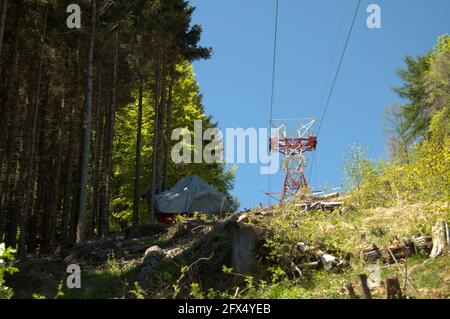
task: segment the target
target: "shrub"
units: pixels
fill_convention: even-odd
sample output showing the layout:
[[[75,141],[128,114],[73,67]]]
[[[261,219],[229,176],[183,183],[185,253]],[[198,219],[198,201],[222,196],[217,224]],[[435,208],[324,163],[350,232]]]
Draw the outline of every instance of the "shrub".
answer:
[[[11,248],[5,248],[5,243],[0,243],[0,299],[8,299],[12,297],[13,293],[12,289],[5,285],[5,274],[11,274],[17,271],[17,269],[11,265],[14,259],[14,255],[15,251]]]
[[[445,108],[435,113],[432,119],[426,138],[414,145],[410,153],[410,158],[407,163],[397,162],[374,162],[364,157],[364,150],[360,147],[352,146],[346,159],[345,166],[345,171],[347,178],[347,184],[350,191],[350,201],[362,207],[374,207],[387,205],[399,201],[403,203],[432,202],[446,202],[450,196],[450,108]]]

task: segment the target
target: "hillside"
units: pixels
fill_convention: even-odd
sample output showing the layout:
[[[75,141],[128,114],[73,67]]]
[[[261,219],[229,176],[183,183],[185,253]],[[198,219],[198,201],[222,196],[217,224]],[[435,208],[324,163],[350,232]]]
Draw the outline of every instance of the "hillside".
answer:
[[[374,243],[380,247],[397,243],[404,239],[431,235],[431,228],[437,221],[449,218],[448,207],[425,208],[419,204],[396,207],[358,210],[346,208],[331,212],[325,211],[302,212],[294,207],[277,208],[267,211],[252,211],[214,221],[197,218],[182,220],[171,226],[143,226],[127,234],[138,238],[126,239],[120,236],[106,240],[89,242],[55,254],[27,261],[8,283],[15,292],[15,298],[45,297],[74,298],[170,298],[174,297],[205,298],[223,297],[228,298],[350,298],[345,286],[352,282],[358,295],[357,275],[364,273],[371,262],[364,260],[363,251]],[[450,256],[447,252],[436,258],[429,258],[430,245],[423,250],[419,252],[409,251],[406,258],[399,258],[398,263],[379,261],[375,262],[381,267],[381,281],[385,281],[387,276],[395,275],[399,278],[404,294],[412,298],[450,298]],[[236,228],[255,227],[259,229],[255,246],[256,268],[244,278],[232,270],[233,236]],[[293,243],[305,243],[319,245],[324,250],[346,261],[342,267],[326,270],[320,265],[310,268],[307,264],[308,255],[289,260],[292,254]],[[82,269],[82,289],[57,288],[67,277],[65,265],[71,263],[79,263]],[[373,298],[384,298],[383,286],[372,290]],[[154,249],[144,257],[145,250],[156,245],[162,250],[156,253]],[[405,286],[405,272],[408,277]]]
[[[0,299],[183,299],[243,299],[262,298],[313,299],[450,299],[450,43],[449,26],[435,18],[450,8],[450,4],[423,2],[406,12],[390,2],[380,5],[347,0],[325,7],[317,2],[246,1],[241,3],[188,0],[79,0],[76,5],[67,0],[0,0]],[[397,13],[396,25],[380,24],[385,9]],[[424,24],[417,26],[412,13],[424,15]],[[200,21],[209,29],[204,43]]]

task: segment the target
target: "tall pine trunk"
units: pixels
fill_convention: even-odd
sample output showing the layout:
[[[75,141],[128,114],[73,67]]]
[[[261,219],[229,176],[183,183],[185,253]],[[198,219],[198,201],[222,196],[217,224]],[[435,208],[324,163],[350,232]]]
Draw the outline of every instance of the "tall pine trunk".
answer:
[[[162,191],[166,190],[168,186],[168,166],[170,149],[171,133],[171,117],[173,98],[173,88],[175,73],[175,68],[174,64],[171,64],[170,69],[170,74],[169,93],[166,111],[166,130],[165,145],[163,163],[163,168],[162,172],[163,176],[162,187]]]
[[[102,102],[101,98],[102,94],[102,61],[101,58],[99,63],[98,78],[97,106],[96,114],[95,137],[95,141],[93,147],[93,157],[92,192],[91,211],[89,225],[89,233],[92,237],[95,233],[96,218],[98,210],[98,200],[99,196],[98,187],[99,163],[99,157],[101,145],[102,131]]]
[[[68,244],[69,236],[69,227],[71,203],[72,203],[73,184],[74,152],[74,146],[76,143],[76,136],[75,132],[76,128],[76,124],[78,103],[77,104],[80,85],[81,77],[80,52],[78,41],[76,56],[76,68],[73,82],[75,86],[74,94],[74,98],[72,102],[71,113],[69,119],[70,125],[67,150],[65,161],[65,176],[63,196],[63,206],[61,219],[60,242],[60,246],[63,247]]]
[[[144,81],[143,77],[142,70],[139,70],[139,90],[138,113],[138,120],[137,131],[136,144],[135,167],[135,175],[134,192],[133,213],[133,217],[132,222],[134,226],[139,224],[139,209],[140,189],[141,167],[141,159],[142,137],[142,126],[143,104],[143,97]]]
[[[118,65],[119,43],[119,35],[117,30],[115,30],[114,37],[113,73],[111,100],[109,111],[108,125],[105,158],[105,168],[104,175],[105,173],[104,196],[104,201],[103,208],[101,212],[101,223],[100,227],[102,236],[107,236],[108,232],[110,207],[111,191],[112,160],[112,154],[114,134],[114,129],[116,105],[116,97],[117,77]]]
[[[16,31],[13,35],[10,57],[6,63],[10,75],[7,80],[6,89],[6,95],[2,97],[3,105],[0,105],[0,117],[7,120],[0,121],[0,136],[5,137],[5,142],[3,146],[7,152],[1,152],[2,156],[0,157],[2,168],[3,181],[0,203],[0,240],[3,236],[8,246],[16,245],[16,239],[17,225],[14,225],[17,215],[16,207],[13,206],[15,198],[15,176],[17,176],[14,170],[18,163],[14,145],[17,144],[18,115],[17,108],[17,97],[19,92],[18,79],[18,67],[20,43],[20,33]],[[22,20],[23,7],[21,2],[15,4],[12,29],[16,30],[20,28]]]
[[[96,18],[97,13],[96,10],[96,0],[91,0],[91,28],[88,52],[87,69],[86,98],[85,103],[83,131],[82,150],[81,160],[80,189],[78,220],[77,231],[77,242],[83,242],[85,238],[85,220],[86,198],[88,178],[90,142],[91,136],[92,108],[93,84],[93,60],[95,40]]]
[[[51,207],[52,219],[51,229],[50,234],[50,246],[53,246],[55,237],[56,230],[58,225],[58,214],[60,207],[61,195],[60,197],[61,181],[61,176],[63,157],[63,129],[64,121],[63,121],[65,109],[65,86],[63,89],[61,103],[60,111],[57,117],[58,124],[57,125],[57,139],[56,154],[57,152],[55,178],[53,186],[53,195]]]
[[[167,67],[165,55],[163,60],[162,77],[162,83],[161,102],[159,110],[158,119],[158,130],[159,128],[158,137],[158,141],[157,167],[156,194],[160,193],[162,189],[162,181],[163,183],[162,174],[163,163],[164,147],[163,143],[164,135],[164,118],[166,107],[167,78]]]
[[[3,0],[2,11],[2,13],[0,19],[0,56],[1,58],[3,40],[5,27],[6,23],[7,10],[8,6],[8,0]],[[0,75],[1,73],[1,63],[0,65]]]
[[[158,171],[158,158],[159,124],[160,94],[161,76],[160,53],[158,49],[158,55],[156,61],[156,87],[154,97],[155,95],[154,118],[154,134],[153,138],[152,163],[151,179],[150,188],[150,194],[147,198],[149,210],[149,219],[150,223],[154,223],[156,221],[155,208],[155,204],[154,200],[156,195],[156,190]]]
[[[37,127],[40,99],[40,89],[42,77],[43,59],[45,44],[45,40],[47,24],[47,10],[46,8],[44,27],[41,39],[41,45],[39,57],[38,76],[36,87],[36,94],[34,100],[34,107],[32,128],[31,135],[30,152],[28,156],[28,165],[27,182],[25,190],[25,200],[22,213],[20,227],[19,249],[18,254],[20,259],[23,260],[26,258],[26,249],[28,225],[28,217],[31,201],[31,189],[33,177],[33,171],[36,143]]]

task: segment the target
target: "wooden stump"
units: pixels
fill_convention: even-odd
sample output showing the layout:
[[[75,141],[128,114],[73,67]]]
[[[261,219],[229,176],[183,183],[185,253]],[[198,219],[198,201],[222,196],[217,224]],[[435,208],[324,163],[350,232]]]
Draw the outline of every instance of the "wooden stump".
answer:
[[[369,288],[367,282],[367,276],[364,274],[360,274],[362,275],[358,275],[358,278],[361,290],[362,298],[363,299],[372,299],[372,296]]]
[[[352,284],[348,284],[347,283],[346,288],[349,293],[350,297],[350,299],[358,299],[358,298],[355,293],[353,288]]]
[[[385,287],[386,295],[386,299],[402,299],[404,298],[402,293],[398,279],[396,276],[391,276],[386,278],[386,283]]]
[[[430,256],[431,258],[435,258],[441,255],[445,249],[448,245],[448,224],[445,222],[439,222],[434,226],[432,228],[433,247]]]

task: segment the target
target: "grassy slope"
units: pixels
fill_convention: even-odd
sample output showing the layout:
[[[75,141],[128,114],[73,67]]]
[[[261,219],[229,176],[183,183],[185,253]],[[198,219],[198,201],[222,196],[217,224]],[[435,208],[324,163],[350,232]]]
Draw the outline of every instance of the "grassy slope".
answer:
[[[291,207],[284,211],[279,211],[272,220],[272,227],[281,228],[288,224],[288,229],[283,230],[287,237],[302,241],[314,243],[319,242],[331,247],[336,247],[344,251],[353,253],[350,267],[340,274],[328,273],[321,271],[314,272],[308,280],[300,284],[296,284],[286,281],[257,290],[255,297],[282,298],[349,298],[344,285],[351,283],[357,288],[356,276],[364,271],[367,266],[362,260],[361,251],[374,243],[380,246],[389,243],[394,240],[413,236],[430,235],[432,226],[439,220],[448,220],[450,216],[448,207],[426,205],[413,205],[350,211],[337,213],[320,212],[301,214],[295,213],[296,209]],[[405,292],[408,296],[419,298],[450,298],[450,257],[448,251],[445,255],[433,260],[421,255],[412,256],[406,261],[399,261],[403,271],[407,263],[408,277],[417,291],[407,285]],[[398,275],[402,286],[405,279],[395,264],[386,266],[382,265],[382,280],[389,275]],[[381,288],[373,292],[375,297],[383,297],[385,289]]]
[[[344,288],[347,283],[353,282],[357,293],[356,275],[364,272],[366,266],[361,260],[359,253],[373,242],[379,245],[386,244],[396,238],[426,235],[430,234],[431,226],[438,220],[449,219],[448,208],[439,207],[427,208],[421,205],[412,205],[366,210],[339,212],[319,212],[300,214],[292,207],[276,210],[268,222],[264,222],[293,240],[309,242],[321,242],[328,246],[337,247],[344,251],[353,253],[350,266],[341,273],[327,273],[323,271],[312,271],[307,274],[308,279],[295,282],[286,279],[275,284],[259,285],[238,296],[244,298],[347,298],[348,295]],[[136,272],[135,267],[139,262],[139,254],[133,259],[124,260],[120,258],[108,260],[105,264],[95,268],[83,268],[82,289],[63,289],[65,298],[127,298],[137,296],[130,290],[135,290]],[[450,257],[448,253],[434,260],[418,255],[408,258],[408,277],[418,292],[407,286],[405,294],[419,298],[450,298]],[[56,297],[59,283],[67,276],[60,269],[57,274],[39,273],[18,277],[14,284],[15,298],[30,298],[34,292],[48,298]],[[382,267],[382,278],[388,275],[397,275],[402,285],[404,280],[396,265]],[[383,297],[384,290],[381,288],[373,292],[375,297]],[[162,247],[170,248],[170,242],[166,242]],[[170,293],[163,295],[153,293],[154,296],[170,296]],[[405,266],[405,261],[401,261],[401,267]]]

